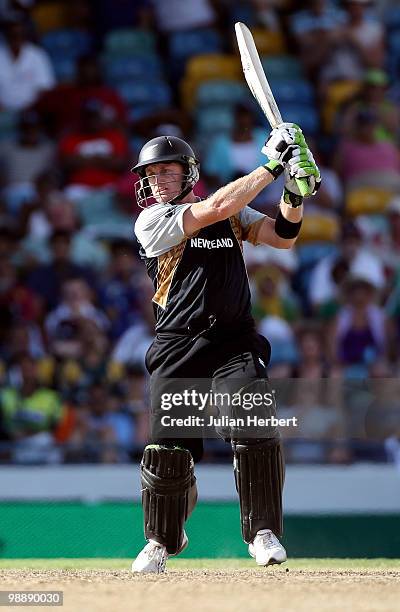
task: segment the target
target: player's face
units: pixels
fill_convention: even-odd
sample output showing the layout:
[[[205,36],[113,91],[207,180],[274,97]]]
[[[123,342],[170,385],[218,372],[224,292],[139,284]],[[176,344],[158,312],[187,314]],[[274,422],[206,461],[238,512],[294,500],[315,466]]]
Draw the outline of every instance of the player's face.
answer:
[[[146,170],[146,174],[148,178],[148,182],[151,188],[153,197],[160,203],[165,203],[171,201],[181,193],[182,187],[183,168],[180,163],[171,162],[169,163],[158,163],[147,166]]]

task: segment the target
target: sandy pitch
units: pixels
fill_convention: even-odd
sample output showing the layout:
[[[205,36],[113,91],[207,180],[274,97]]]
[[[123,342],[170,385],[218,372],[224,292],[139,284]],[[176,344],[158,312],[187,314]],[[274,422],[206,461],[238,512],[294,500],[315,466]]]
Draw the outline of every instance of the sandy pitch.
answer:
[[[283,567],[277,567],[222,571],[213,569],[171,569],[163,575],[136,576],[127,570],[37,570],[8,569],[0,570],[0,589],[64,590],[64,606],[52,608],[24,606],[22,610],[57,609],[70,612],[117,612],[121,611],[192,612],[246,612],[270,610],[286,612],[394,612],[400,609],[400,570],[321,570],[293,569],[288,571]]]

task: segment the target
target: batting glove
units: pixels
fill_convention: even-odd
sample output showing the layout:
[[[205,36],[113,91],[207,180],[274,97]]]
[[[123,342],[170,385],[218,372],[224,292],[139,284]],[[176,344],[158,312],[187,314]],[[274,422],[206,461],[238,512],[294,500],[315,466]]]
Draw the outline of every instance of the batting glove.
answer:
[[[297,179],[303,179],[307,182],[308,190],[302,197],[309,197],[316,194],[321,184],[321,177],[319,169],[310,150],[307,146],[305,147],[296,147],[292,149],[292,155],[287,164],[285,170],[285,191],[289,192],[297,196],[301,196],[296,180]]]
[[[269,158],[269,162],[265,166],[273,175],[275,179],[282,173],[284,168],[291,158],[293,149],[302,148],[307,147],[302,131],[298,125],[291,123],[283,123],[272,130],[269,137],[261,151],[264,154]]]

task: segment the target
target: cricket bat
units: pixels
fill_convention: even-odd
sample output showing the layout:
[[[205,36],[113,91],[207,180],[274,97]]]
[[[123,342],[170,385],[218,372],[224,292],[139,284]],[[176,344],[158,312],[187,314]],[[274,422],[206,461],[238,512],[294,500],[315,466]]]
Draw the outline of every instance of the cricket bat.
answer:
[[[250,90],[258,103],[269,122],[272,128],[277,127],[283,120],[277,104],[275,100],[260,60],[259,56],[252,34],[246,25],[240,22],[235,23],[235,29],[244,75]],[[296,182],[302,196],[304,196],[308,189],[308,185],[306,179],[296,179]]]

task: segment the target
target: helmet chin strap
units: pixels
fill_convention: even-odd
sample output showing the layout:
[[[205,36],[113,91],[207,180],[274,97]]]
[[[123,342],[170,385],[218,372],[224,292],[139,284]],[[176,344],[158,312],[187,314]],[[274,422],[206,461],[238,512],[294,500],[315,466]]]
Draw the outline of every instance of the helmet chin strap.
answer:
[[[192,186],[189,185],[177,196],[172,200],[171,199],[170,204],[176,204],[190,193],[192,189]]]

